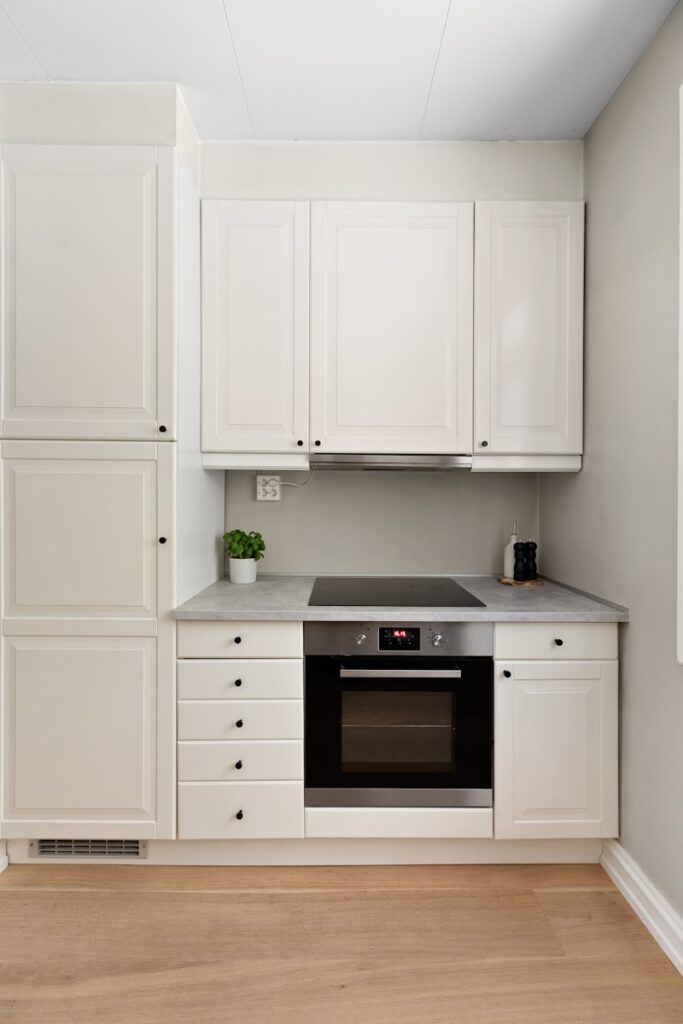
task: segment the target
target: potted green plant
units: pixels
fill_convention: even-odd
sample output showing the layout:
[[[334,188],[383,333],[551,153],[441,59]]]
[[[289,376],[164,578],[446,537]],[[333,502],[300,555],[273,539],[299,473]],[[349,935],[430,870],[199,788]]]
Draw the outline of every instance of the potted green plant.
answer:
[[[231,583],[247,584],[256,582],[256,562],[264,557],[265,543],[261,534],[255,531],[247,532],[237,529],[225,533],[223,537],[226,551],[229,557],[229,570]]]

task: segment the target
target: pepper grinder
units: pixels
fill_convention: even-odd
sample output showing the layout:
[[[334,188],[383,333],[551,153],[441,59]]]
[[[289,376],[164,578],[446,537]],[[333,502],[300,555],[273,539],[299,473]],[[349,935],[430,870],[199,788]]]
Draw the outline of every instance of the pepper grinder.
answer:
[[[536,558],[537,544],[530,540],[525,544],[526,552],[526,580],[534,580],[538,579],[538,574]]]
[[[517,542],[514,546],[515,555],[514,574],[514,580],[521,583],[527,579],[527,567],[526,554],[527,546],[525,542]]]

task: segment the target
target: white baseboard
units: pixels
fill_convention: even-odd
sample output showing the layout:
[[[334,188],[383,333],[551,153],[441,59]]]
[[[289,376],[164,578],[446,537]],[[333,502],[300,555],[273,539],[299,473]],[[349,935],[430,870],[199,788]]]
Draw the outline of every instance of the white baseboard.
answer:
[[[218,865],[233,866],[300,865],[495,864],[599,863],[603,845],[601,839],[561,840],[427,839],[342,839],[307,838],[287,840],[159,840],[147,842],[147,858],[135,862],[141,865]],[[12,864],[40,863],[39,859],[30,856],[28,840],[8,840],[8,849]],[[49,863],[86,863],[84,859],[49,857]],[[87,858],[87,863],[102,863],[102,858]]]
[[[0,842],[0,873],[7,868],[9,863],[6,848],[5,842]]]
[[[601,865],[660,946],[682,975],[683,973],[683,919],[656,888],[638,865],[617,840],[606,840],[603,846]]]

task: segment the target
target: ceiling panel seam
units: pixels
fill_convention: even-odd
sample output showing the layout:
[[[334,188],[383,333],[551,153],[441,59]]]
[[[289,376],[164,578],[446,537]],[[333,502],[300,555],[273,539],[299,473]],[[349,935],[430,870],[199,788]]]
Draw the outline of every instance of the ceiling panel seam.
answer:
[[[51,81],[51,77],[42,63],[14,22],[4,7],[0,7],[0,12],[4,15],[5,19],[29,52],[45,75],[47,79]]]
[[[256,138],[250,109],[247,97],[239,61],[235,45],[225,0],[221,0],[221,4],[223,11],[228,31],[231,46],[235,62],[238,77],[248,119],[252,138]]]
[[[433,86],[439,61],[451,10],[452,0],[449,0],[448,6],[446,12],[432,73],[418,133],[418,139],[421,139],[425,120],[431,96]]]

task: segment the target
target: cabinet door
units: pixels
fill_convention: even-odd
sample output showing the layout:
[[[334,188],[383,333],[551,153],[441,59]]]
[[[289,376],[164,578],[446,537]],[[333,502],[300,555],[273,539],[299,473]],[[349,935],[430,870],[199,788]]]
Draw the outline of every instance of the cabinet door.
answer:
[[[167,440],[174,436],[172,362],[172,254],[158,251],[158,233],[165,248],[172,247],[172,152],[151,147],[65,146],[6,146],[3,150],[3,263],[4,303],[3,326],[4,372],[2,428],[4,438],[156,439],[160,424]]]
[[[373,453],[469,453],[472,441],[472,203],[379,203],[315,202],[312,206],[311,430],[313,451]]]
[[[617,661],[593,662],[496,662],[495,701],[495,748],[494,815],[496,838],[612,837],[618,835],[617,748]]]
[[[474,449],[475,453],[562,454],[582,452],[583,248],[584,207],[582,202],[484,202],[476,204],[475,273],[475,426]]]
[[[205,201],[202,205],[202,449],[207,452],[249,452],[288,453],[308,451],[308,342],[309,206],[308,202],[242,201]]]
[[[152,638],[4,638],[3,714],[4,730],[2,836],[7,837],[154,838],[156,834],[156,641]]]
[[[3,630],[6,634],[73,635],[157,635],[157,620],[171,605],[173,545],[171,535],[173,446],[139,443],[3,441]]]

